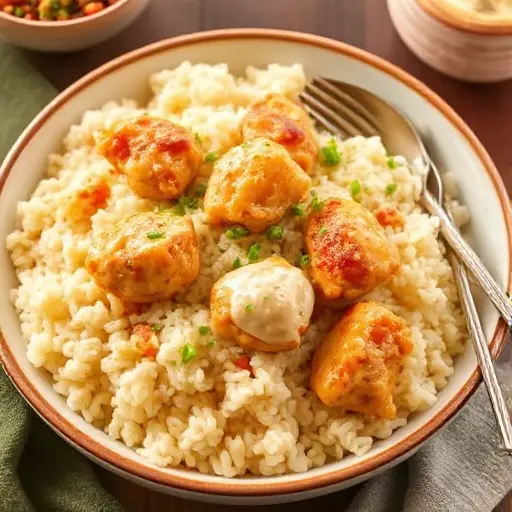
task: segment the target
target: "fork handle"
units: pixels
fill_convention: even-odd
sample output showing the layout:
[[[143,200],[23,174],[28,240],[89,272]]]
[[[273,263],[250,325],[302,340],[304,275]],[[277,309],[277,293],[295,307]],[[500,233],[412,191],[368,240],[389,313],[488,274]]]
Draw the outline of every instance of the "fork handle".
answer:
[[[447,213],[439,204],[429,191],[425,189],[421,197],[422,206],[431,214],[439,218],[440,222],[440,229],[443,236],[448,244],[472,274],[481,288],[497,309],[502,317],[510,327],[512,324],[512,305],[509,299],[499,286],[485,267],[480,259],[469,245],[464,239],[450,219]]]
[[[508,410],[507,403],[497,377],[494,367],[491,354],[482,328],[471,292],[467,273],[465,268],[459,261],[454,252],[448,249],[449,253],[448,258],[452,266],[462,308],[465,314],[467,320],[469,335],[476,353],[480,368],[488,393],[502,439],[505,451],[512,455],[512,425]]]

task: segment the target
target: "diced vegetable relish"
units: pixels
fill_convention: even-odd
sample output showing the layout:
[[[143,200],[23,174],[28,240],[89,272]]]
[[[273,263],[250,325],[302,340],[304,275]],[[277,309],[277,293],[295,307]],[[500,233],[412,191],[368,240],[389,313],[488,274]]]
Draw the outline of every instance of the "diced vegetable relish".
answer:
[[[88,0],[4,0],[0,2],[0,8],[6,13],[21,18],[38,21],[65,21],[91,15],[101,11],[117,2],[119,0],[98,0],[94,1]]]

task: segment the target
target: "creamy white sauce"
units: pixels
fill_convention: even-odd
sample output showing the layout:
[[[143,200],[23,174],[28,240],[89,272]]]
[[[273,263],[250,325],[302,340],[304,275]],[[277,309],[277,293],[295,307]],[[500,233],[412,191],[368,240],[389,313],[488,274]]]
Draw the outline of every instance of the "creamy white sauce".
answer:
[[[469,11],[473,11],[475,14],[485,16],[492,16],[496,17],[503,16],[508,17],[512,15],[512,0],[444,0],[448,3],[456,7]]]
[[[308,326],[314,305],[314,292],[312,286],[301,270],[284,264],[284,260],[274,257],[261,262],[243,267],[229,274],[230,278],[225,283],[232,289],[231,314],[233,321],[237,327],[269,344],[276,344],[300,340],[300,329]]]

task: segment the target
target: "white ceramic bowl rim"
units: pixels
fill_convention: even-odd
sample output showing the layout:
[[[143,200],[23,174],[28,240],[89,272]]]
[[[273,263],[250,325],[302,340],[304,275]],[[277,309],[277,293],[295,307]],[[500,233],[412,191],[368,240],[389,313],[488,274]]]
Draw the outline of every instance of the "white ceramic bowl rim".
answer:
[[[104,16],[107,16],[114,11],[120,8],[131,0],[118,0],[117,2],[96,13],[86,16],[74,19],[53,21],[39,20],[29,20],[8,14],[0,10],[0,18],[3,18],[7,21],[16,24],[18,23],[24,25],[34,27],[59,29],[66,28],[90,22]]]
[[[400,458],[420,445],[445,425],[475,392],[481,380],[480,372],[476,370],[438,414],[400,442],[368,459],[345,468],[334,468],[314,477],[304,473],[295,479],[288,481],[276,476],[272,483],[262,482],[255,478],[223,479],[214,483],[202,481],[199,473],[191,471],[182,471],[179,476],[167,474],[155,467],[149,467],[121,455],[81,432],[47,401],[20,368],[6,341],[0,335],[0,357],[7,373],[20,392],[37,413],[58,432],[83,451],[117,469],[156,484],[192,491],[231,496],[268,496],[298,492],[320,488],[364,475]],[[512,253],[512,219],[507,193],[499,175],[486,151],[476,137],[456,113],[440,98],[423,84],[399,68],[380,58],[340,42],[314,35],[279,30],[259,29],[231,29],[190,34],[152,44],[122,56],[91,72],[57,96],[29,125],[12,148],[0,169],[0,192],[19,156],[44,123],[78,93],[110,73],[138,60],[170,49],[204,42],[235,39],[255,39],[293,42],[329,50],[362,62],[391,76],[424,98],[447,118],[474,150],[488,174],[500,203],[507,231],[508,265],[509,271],[507,289],[511,289]],[[506,323],[500,320],[496,326],[490,348],[495,356],[503,347],[506,336]]]

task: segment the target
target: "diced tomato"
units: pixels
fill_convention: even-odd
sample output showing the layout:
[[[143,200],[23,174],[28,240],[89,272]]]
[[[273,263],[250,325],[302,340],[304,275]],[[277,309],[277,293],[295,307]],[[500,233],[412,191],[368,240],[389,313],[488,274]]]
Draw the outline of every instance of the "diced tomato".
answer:
[[[158,352],[159,343],[156,334],[152,331],[151,325],[146,323],[135,325],[133,329],[133,334],[136,338],[136,342],[138,347],[142,353],[143,357],[155,358]]]
[[[86,16],[94,14],[104,9],[105,7],[102,2],[89,2],[82,10],[83,12]]]
[[[374,215],[381,226],[385,227],[390,226],[394,228],[400,228],[400,229],[404,227],[404,219],[402,215],[396,208],[390,207],[384,207],[377,209],[374,213]]]
[[[253,376],[253,369],[251,365],[250,364],[250,358],[246,355],[242,355],[234,362],[235,366],[243,370],[248,370]]]
[[[104,179],[95,184],[79,192],[78,197],[82,200],[78,205],[85,216],[90,217],[95,214],[98,210],[107,206],[107,202],[111,194],[110,187]]]

